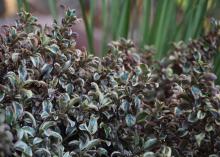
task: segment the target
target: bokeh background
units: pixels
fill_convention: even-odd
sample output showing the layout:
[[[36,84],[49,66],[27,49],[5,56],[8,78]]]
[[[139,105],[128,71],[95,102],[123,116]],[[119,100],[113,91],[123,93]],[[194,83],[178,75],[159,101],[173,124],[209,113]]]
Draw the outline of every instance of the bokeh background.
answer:
[[[125,38],[132,39],[140,49],[140,52],[144,52],[155,51],[155,59],[160,59],[169,53],[172,43],[183,41],[187,42],[206,34],[212,28],[212,24],[213,19],[220,19],[220,0],[0,0],[0,25],[8,24],[13,25],[16,18],[16,13],[21,10],[25,10],[38,17],[39,24],[48,25],[52,25],[53,19],[60,20],[64,14],[66,8],[74,8],[78,17],[82,18],[82,22],[75,25],[72,29],[79,34],[77,42],[78,48],[86,47],[90,53],[101,56],[105,55],[107,51],[107,46],[110,41],[120,39],[121,37]],[[220,55],[215,56],[215,71],[218,76],[220,76]]]

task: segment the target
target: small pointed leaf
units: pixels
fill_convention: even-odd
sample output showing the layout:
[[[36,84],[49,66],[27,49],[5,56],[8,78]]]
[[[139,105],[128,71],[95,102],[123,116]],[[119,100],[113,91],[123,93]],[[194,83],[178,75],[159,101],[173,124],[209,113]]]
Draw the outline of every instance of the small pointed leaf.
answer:
[[[133,115],[129,114],[127,114],[125,119],[126,121],[127,126],[130,127],[134,125],[135,125],[136,121],[136,119]]]

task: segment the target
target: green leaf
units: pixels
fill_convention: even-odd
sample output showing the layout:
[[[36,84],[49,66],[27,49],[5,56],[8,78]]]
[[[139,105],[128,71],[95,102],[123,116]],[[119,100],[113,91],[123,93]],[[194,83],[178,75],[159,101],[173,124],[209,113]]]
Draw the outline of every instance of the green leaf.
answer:
[[[19,151],[20,151],[26,155],[26,156],[31,157],[33,156],[32,149],[31,150],[30,146],[28,146],[25,142],[21,141],[17,141],[14,146],[15,149]]]
[[[205,137],[205,133],[203,131],[202,133],[195,135],[195,138],[198,146],[202,145],[201,144],[201,143]]]
[[[50,39],[47,35],[43,33],[42,35],[41,33],[40,40],[43,46],[48,45],[50,41]]]
[[[83,102],[81,105],[84,110],[88,110],[89,109],[97,111],[99,111],[99,110],[98,106],[94,105],[91,101],[90,103],[86,100],[84,101]],[[103,107],[102,105],[100,108]]]
[[[143,111],[141,113],[140,111],[137,115],[136,119],[137,123],[140,123],[145,122],[145,121],[149,115],[147,112]]]
[[[142,17],[140,21],[140,24],[141,28],[140,28],[142,36],[142,42],[141,40],[142,44],[141,42],[142,46],[143,46],[149,42],[150,27],[150,23],[151,7],[151,3],[153,3],[149,0],[145,0],[147,1],[143,1],[143,13]]]
[[[45,99],[42,103],[43,108],[42,111],[41,116],[43,119],[47,118],[52,111],[53,105],[51,102],[52,101],[46,100]]]
[[[96,118],[92,116],[91,115],[88,127],[88,132],[89,130],[90,134],[95,134],[98,129],[98,127],[97,118]]]
[[[73,17],[76,16],[76,10],[74,9],[67,9],[66,13],[64,14],[69,17]]]
[[[194,51],[193,57],[194,57],[196,61],[201,62],[201,55],[197,50],[195,53]]]
[[[97,151],[100,157],[101,156],[108,156],[108,151],[104,148],[99,147]]]
[[[95,146],[96,146],[102,141],[99,139],[94,139],[90,141],[88,141],[85,145],[81,145],[80,148],[82,150],[86,150],[84,149],[88,150]]]
[[[2,91],[0,91],[0,102],[4,99],[5,95],[6,94]]]
[[[20,128],[18,129],[17,130],[17,136],[19,140],[23,140],[22,139],[24,135],[24,130]]]
[[[33,154],[32,150],[30,146],[28,146],[23,153],[26,155],[24,156],[32,157],[33,155]]]
[[[65,86],[66,91],[69,95],[73,94],[74,87],[73,84],[69,83]]]
[[[14,146],[16,150],[23,151],[29,146],[24,142],[22,141],[17,141]]]
[[[176,2],[174,1],[167,1],[159,0],[158,3],[158,5],[156,15],[152,28],[151,33],[152,33],[151,38],[154,39],[155,39],[153,44],[154,44],[158,51],[155,55],[156,59],[160,59],[166,52],[165,50],[164,52],[165,43],[169,35],[171,35],[170,31],[169,29],[177,23],[172,23],[172,25],[170,25],[172,19],[172,15],[175,15],[175,6]]]
[[[75,132],[77,128],[76,127],[76,123],[70,119],[68,117],[67,121],[68,119],[68,123],[66,129],[66,133],[67,135],[71,135]]]
[[[173,69],[171,68],[166,68],[166,72],[165,70],[166,75],[168,78],[172,78],[173,76]]]
[[[11,108],[7,107],[6,110],[5,115],[5,119],[6,123],[11,125],[15,120],[14,115],[13,117],[14,114]]]
[[[35,67],[39,67],[40,63],[40,57],[38,56],[30,56],[30,59],[32,63],[34,66]]]
[[[109,137],[112,131],[111,127],[106,124],[102,122],[100,124],[100,128],[103,128],[105,133],[106,137]]]
[[[127,126],[130,127],[134,125],[135,125],[136,121],[136,119],[133,115],[129,114],[127,114],[125,119],[126,121]]]
[[[118,151],[115,151],[111,153],[111,157],[119,157],[123,154],[122,153]]]
[[[44,139],[37,137],[35,137],[33,140],[33,145],[36,145],[44,141],[42,140]]]
[[[102,19],[102,30],[103,30],[101,42],[101,49],[102,55],[103,57],[106,53],[107,52],[106,47],[107,43],[108,35],[110,35],[110,30],[109,32],[110,26],[109,28],[110,24],[109,26],[110,19],[109,21],[109,2],[108,4],[107,0],[103,0],[102,3],[102,17],[101,15]],[[113,23],[111,23],[111,27],[113,27]],[[112,1],[111,3],[113,3]]]
[[[53,69],[53,65],[49,64],[46,63],[46,65],[45,63],[41,69],[41,73],[44,77],[44,75],[48,77],[49,74],[50,76],[50,72],[51,73]]]
[[[57,6],[57,1],[52,0],[48,0],[48,5],[51,13],[54,19],[57,19],[58,17],[58,16],[57,9],[58,11]]]
[[[31,136],[32,137],[34,137],[36,132],[34,128],[27,126],[23,126],[22,129],[24,132],[25,133]]]
[[[177,117],[181,115],[182,114],[182,110],[178,107],[175,107],[174,112],[174,113]]]
[[[12,61],[15,62],[17,62],[19,58],[20,53],[12,53],[12,57],[11,55],[12,59]]]
[[[19,77],[20,80],[25,81],[26,80],[28,75],[26,67],[27,66],[23,63],[24,64],[19,65],[18,71]]]
[[[7,73],[6,78],[8,78],[13,88],[17,85],[19,81],[15,73],[11,71]]]
[[[199,97],[200,97],[202,93],[200,89],[194,86],[192,86],[191,91],[193,96],[195,100],[199,99]]]
[[[32,98],[33,94],[34,93],[30,90],[29,90],[22,88],[21,91],[21,93],[29,99],[30,98]]]
[[[94,81],[96,81],[100,79],[101,75],[97,73],[96,72],[93,76]]]
[[[36,128],[37,126],[36,121],[34,117],[30,112],[26,111],[24,111],[24,115],[27,115],[30,119],[32,122],[33,127]],[[24,122],[26,119],[25,117]]]
[[[65,157],[71,157],[73,156],[69,154],[71,153],[67,152],[62,156]]]
[[[5,122],[6,115],[5,111],[6,112],[5,110],[0,108],[0,125]]]
[[[88,128],[86,124],[84,123],[79,125],[79,129],[83,131],[88,131]]]
[[[65,61],[62,71],[63,72],[69,68],[72,64],[71,58],[70,61],[69,59],[66,63]]]
[[[13,105],[15,116],[16,119],[22,117],[23,111],[24,111],[23,108],[22,104],[19,103],[15,101],[12,102]]]
[[[130,103],[126,100],[123,100],[120,106],[120,107],[126,114],[128,112],[130,107]]]
[[[162,156],[167,157],[171,157],[172,153],[172,151],[170,147],[166,146],[162,146],[161,150],[160,151]]]
[[[220,156],[216,154],[212,154],[207,157],[216,157]]]
[[[156,157],[155,153],[151,152],[145,152],[143,156],[144,157]]]
[[[140,109],[141,103],[141,99],[137,96],[136,95],[134,101],[136,110],[139,111]]]
[[[197,118],[201,120],[205,118],[206,114],[206,113],[200,110],[197,112]]]
[[[70,107],[76,105],[76,104],[81,102],[81,101],[80,97],[74,97],[76,98],[72,98],[69,102],[69,105]]]
[[[60,49],[58,45],[54,44],[51,45],[46,47],[47,50],[53,54],[55,54],[55,55],[59,53]]]
[[[192,113],[189,113],[188,117],[188,121],[192,123],[194,123],[198,121],[197,114],[194,112],[190,112]]]
[[[42,123],[39,128],[40,131],[43,132],[49,128],[57,124],[56,123],[55,121],[46,121]]]
[[[94,89],[95,87],[95,90],[97,93],[100,92],[100,89],[97,83],[96,82],[92,82],[91,85]]]
[[[131,0],[125,0],[127,1],[122,1],[123,3],[121,13],[120,19],[118,27],[118,37],[122,37],[126,38],[128,37],[129,29],[130,16],[131,8]],[[115,16],[114,18],[116,18]]]
[[[189,131],[184,128],[178,128],[178,130],[177,130],[180,137],[186,137],[184,136],[188,135]]]
[[[37,148],[37,150],[33,153],[39,156],[42,156],[51,157],[51,154],[49,150],[45,148]]]
[[[122,72],[121,71],[120,77],[122,81],[127,81],[129,76],[129,73],[126,71]]]
[[[210,124],[208,122],[205,126],[205,131],[210,132],[210,131],[214,131],[214,127]]]
[[[17,36],[17,31],[15,27],[11,27],[10,31],[11,35],[12,38],[16,38]]]
[[[62,136],[58,133],[49,129],[48,129],[44,131],[44,134],[49,137],[53,137],[57,139],[58,143],[61,143],[62,141]]]
[[[149,150],[150,149],[157,144],[157,139],[155,138],[151,138],[149,139],[145,142],[143,146],[144,150]]]
[[[79,147],[80,143],[81,142],[77,140],[73,140],[69,142],[68,145],[68,146],[75,147]]]

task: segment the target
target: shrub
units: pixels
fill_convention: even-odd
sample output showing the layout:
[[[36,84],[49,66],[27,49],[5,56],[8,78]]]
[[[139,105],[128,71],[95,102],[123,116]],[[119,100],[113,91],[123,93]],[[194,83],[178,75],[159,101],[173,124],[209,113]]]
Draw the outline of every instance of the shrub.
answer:
[[[158,62],[153,61],[152,57],[145,54],[137,54],[138,50],[130,40],[122,40],[110,43],[109,48],[109,53],[105,58],[101,58],[89,55],[86,50],[80,50],[75,47],[77,34],[71,31],[71,26],[78,21],[74,10],[68,10],[60,25],[55,21],[52,27],[43,27],[36,23],[36,18],[25,12],[19,14],[19,19],[14,26],[4,26],[5,33],[0,36],[0,143],[0,156],[59,156],[70,157],[109,156],[138,157],[205,156],[216,157],[220,155],[220,97],[219,88],[214,82],[216,77],[212,72],[212,59],[219,43],[219,32],[217,28],[206,36],[198,40],[192,41],[188,44],[180,42],[175,44],[173,49],[169,56]]]

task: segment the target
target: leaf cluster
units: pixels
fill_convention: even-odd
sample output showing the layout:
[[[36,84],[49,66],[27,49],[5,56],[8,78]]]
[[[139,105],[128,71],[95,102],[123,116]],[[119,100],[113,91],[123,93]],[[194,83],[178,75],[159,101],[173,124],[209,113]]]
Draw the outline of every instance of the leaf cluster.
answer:
[[[78,21],[74,10],[68,10],[60,25],[55,21],[52,27],[43,27],[37,23],[36,18],[25,12],[21,12],[15,26],[4,26],[5,33],[1,34],[0,41],[0,156],[25,156],[90,157],[94,156],[119,157],[156,157],[187,156],[205,156],[216,157],[220,155],[220,94],[219,88],[214,82],[217,78],[212,72],[212,61],[219,42],[219,31],[214,31],[204,37],[187,45],[181,42],[175,44],[173,49],[169,56],[158,62],[153,61],[149,56],[138,55],[138,50],[132,41],[123,39],[109,44],[109,54],[103,58],[96,57],[88,54],[86,50],[80,50],[76,48],[76,40],[77,34],[71,30],[71,26]]]

